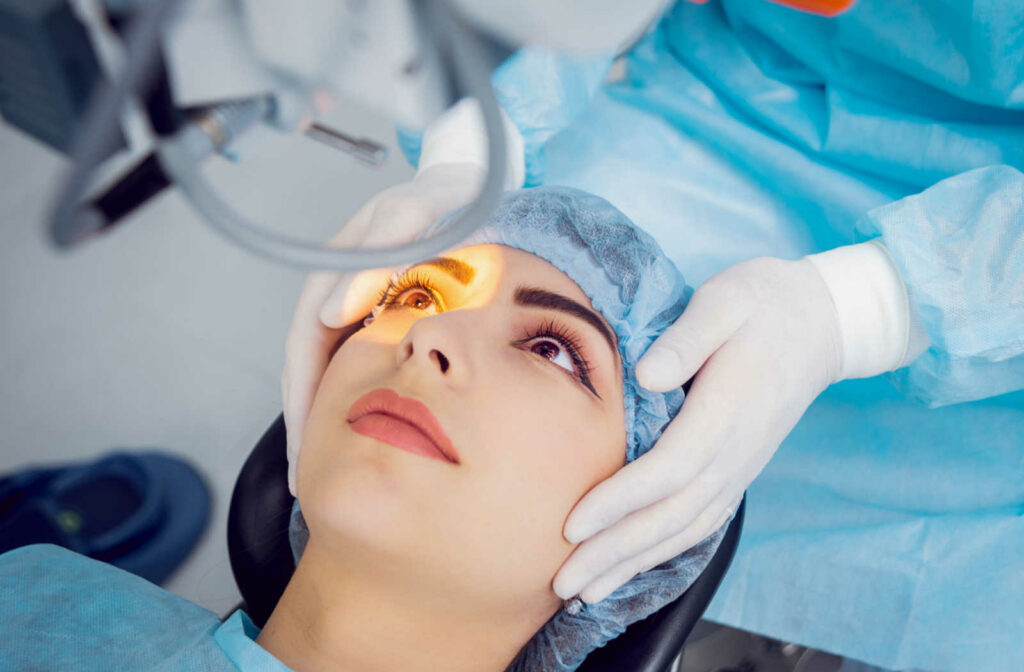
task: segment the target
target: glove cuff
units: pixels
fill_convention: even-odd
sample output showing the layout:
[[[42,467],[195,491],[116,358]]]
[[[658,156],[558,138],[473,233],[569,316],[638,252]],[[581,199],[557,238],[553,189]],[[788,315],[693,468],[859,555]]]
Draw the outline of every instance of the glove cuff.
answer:
[[[417,174],[435,165],[446,163],[469,162],[480,166],[486,171],[488,167],[487,135],[479,102],[471,97],[461,100],[428,126],[422,137],[422,150],[419,161]],[[506,171],[503,189],[508,190],[522,187],[525,180],[525,162],[524,143],[521,133],[505,112],[500,110],[504,125],[506,145]]]
[[[911,362],[928,347],[928,339],[898,269],[881,241],[877,240],[841,247],[807,257],[819,272],[829,290],[836,309],[843,348],[843,356],[839,379],[862,378],[897,369]]]

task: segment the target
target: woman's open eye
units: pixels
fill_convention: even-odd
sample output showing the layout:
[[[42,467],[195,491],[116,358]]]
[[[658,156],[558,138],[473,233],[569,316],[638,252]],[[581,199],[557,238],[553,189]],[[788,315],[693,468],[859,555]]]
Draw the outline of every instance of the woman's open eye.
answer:
[[[427,313],[434,314],[446,310],[441,296],[427,278],[417,273],[406,273],[389,280],[388,284],[381,293],[378,304],[385,310],[396,308],[408,308]]]
[[[436,301],[432,293],[421,287],[414,287],[404,291],[388,304],[390,305],[399,305],[421,311],[426,311],[436,309]]]
[[[561,344],[556,341],[549,339],[537,339],[529,347],[530,351],[549,360],[573,374],[577,374],[577,372],[572,358]]]
[[[544,358],[560,368],[600,399],[590,379],[590,366],[583,356],[579,338],[570,330],[551,321],[537,327],[526,330],[522,338],[513,342],[514,346]]]

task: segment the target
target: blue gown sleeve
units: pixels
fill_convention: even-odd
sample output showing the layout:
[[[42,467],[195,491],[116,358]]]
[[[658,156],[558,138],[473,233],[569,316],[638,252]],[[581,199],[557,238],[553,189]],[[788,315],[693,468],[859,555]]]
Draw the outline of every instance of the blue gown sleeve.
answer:
[[[526,177],[525,186],[534,186],[542,183],[544,176],[544,143],[585,112],[597,91],[604,81],[614,57],[612,51],[588,55],[569,55],[538,47],[525,47],[516,52],[492,73],[492,82],[497,100],[522,134],[524,142]],[[397,131],[398,143],[409,162],[416,167],[419,160],[422,132],[399,127]]]
[[[1024,389],[1024,174],[1011,166],[999,165],[973,170],[945,179],[922,192],[870,211],[857,225],[858,233],[870,238],[880,235],[898,266],[932,344],[929,349],[908,366],[891,374],[901,388],[934,407],[985,398]]]

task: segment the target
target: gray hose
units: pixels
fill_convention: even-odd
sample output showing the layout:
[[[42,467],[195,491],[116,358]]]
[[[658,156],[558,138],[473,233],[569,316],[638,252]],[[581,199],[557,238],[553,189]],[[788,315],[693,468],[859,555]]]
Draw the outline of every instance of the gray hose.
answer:
[[[505,135],[500,110],[491,89],[486,54],[478,40],[442,2],[437,2],[438,33],[450,40],[451,58],[458,82],[479,100],[488,137],[489,169],[478,197],[461,214],[432,236],[389,248],[343,250],[313,245],[270,231],[251,222],[225,202],[213,189],[191,158],[195,153],[187,151],[188,138],[184,133],[160,144],[157,153],[165,170],[185,194],[193,206],[214,229],[240,246],[276,261],[309,270],[353,271],[390,266],[425,259],[456,245],[481,225],[500,200],[505,174]]]

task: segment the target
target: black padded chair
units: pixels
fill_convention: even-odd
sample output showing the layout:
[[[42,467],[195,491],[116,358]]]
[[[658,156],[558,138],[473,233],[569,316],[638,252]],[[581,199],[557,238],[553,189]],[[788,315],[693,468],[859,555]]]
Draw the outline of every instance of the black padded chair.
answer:
[[[247,460],[237,480],[231,500],[228,524],[228,543],[231,566],[244,602],[241,606],[257,626],[263,627],[283,592],[295,568],[288,539],[288,528],[293,500],[287,488],[287,465],[283,416],[279,416],[262,437]],[[712,598],[732,560],[741,530],[745,506],[744,500],[709,565],[692,586],[673,603],[647,618],[632,625],[619,637],[591,654],[580,668],[580,672],[668,672],[688,636]]]

